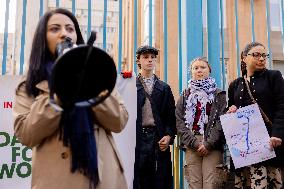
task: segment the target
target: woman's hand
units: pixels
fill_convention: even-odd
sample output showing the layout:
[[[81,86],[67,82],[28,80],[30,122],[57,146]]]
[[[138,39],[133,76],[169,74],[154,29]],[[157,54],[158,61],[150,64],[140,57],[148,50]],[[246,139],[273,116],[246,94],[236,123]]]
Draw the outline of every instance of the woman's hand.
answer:
[[[270,139],[270,143],[271,147],[275,148],[276,147],[280,146],[282,143],[282,139],[277,137],[271,137]]]
[[[56,95],[58,94],[54,94],[54,100],[57,105],[61,106],[62,104],[62,103],[58,96]]]
[[[230,106],[227,112],[228,113],[235,113],[237,111],[237,107],[235,105],[231,105],[233,106]]]
[[[208,155],[208,151],[205,147],[204,144],[201,144],[197,150],[197,152],[203,156],[207,156]]]

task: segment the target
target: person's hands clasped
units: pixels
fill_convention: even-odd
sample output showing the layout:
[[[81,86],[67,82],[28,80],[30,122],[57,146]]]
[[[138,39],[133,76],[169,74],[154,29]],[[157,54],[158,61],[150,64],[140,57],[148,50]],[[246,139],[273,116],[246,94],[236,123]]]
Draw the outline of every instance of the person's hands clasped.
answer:
[[[201,146],[200,144],[197,150],[198,153],[203,156],[207,156],[209,152],[204,145],[205,144],[201,144]]]
[[[163,151],[164,151],[168,148],[171,138],[169,135],[164,136],[159,142],[158,142],[160,150]]]

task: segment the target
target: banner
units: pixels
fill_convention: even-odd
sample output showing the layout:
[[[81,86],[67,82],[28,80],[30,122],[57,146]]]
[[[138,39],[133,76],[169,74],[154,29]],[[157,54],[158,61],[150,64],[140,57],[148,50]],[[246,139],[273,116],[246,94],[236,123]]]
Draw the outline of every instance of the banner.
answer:
[[[20,80],[21,76],[0,76],[0,105],[1,103],[0,112],[0,189],[26,189],[31,188],[31,168],[32,150],[29,148],[21,144],[14,135],[12,110],[14,103],[15,90]],[[120,133],[113,133],[115,141],[121,157],[124,168],[124,172],[129,188],[132,188],[134,173],[135,147],[136,143],[136,124],[137,100],[136,77],[124,79],[119,75],[118,76],[116,86],[124,102],[129,115],[129,120],[124,130]]]
[[[0,189],[27,189],[31,187],[31,161],[32,153],[31,149],[20,144],[14,135],[13,128],[13,123],[12,108],[14,104],[14,99],[15,90],[20,80],[20,76],[1,76],[0,79],[0,136]]]
[[[222,126],[229,149],[235,168],[238,168],[254,164],[276,157],[274,150],[270,146],[269,142],[270,138],[257,104],[253,104],[239,109],[234,113],[231,113],[220,116]]]
[[[134,76],[130,78],[124,78],[120,75],[118,75],[116,86],[123,100],[129,115],[128,123],[122,132],[118,133],[113,133],[114,138],[124,167],[124,172],[128,185],[128,189],[133,189],[134,169],[135,154],[136,138],[136,128],[137,106],[137,96],[136,81],[136,77]]]

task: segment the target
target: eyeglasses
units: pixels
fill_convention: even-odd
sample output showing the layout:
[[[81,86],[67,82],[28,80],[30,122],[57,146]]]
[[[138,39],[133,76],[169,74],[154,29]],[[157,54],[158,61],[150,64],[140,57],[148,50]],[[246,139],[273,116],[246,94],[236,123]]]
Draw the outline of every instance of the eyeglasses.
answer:
[[[265,59],[269,58],[269,54],[263,53],[262,54],[257,52],[253,52],[255,53],[248,54],[246,55],[250,55],[257,59],[260,59],[260,57],[264,57],[262,58]]]

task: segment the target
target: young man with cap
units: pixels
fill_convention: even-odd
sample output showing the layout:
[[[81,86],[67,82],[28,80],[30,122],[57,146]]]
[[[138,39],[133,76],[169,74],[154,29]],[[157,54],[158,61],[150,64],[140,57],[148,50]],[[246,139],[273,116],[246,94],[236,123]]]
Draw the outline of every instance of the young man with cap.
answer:
[[[134,189],[169,189],[173,188],[172,166],[171,159],[171,155],[169,146],[173,143],[175,137],[176,131],[175,104],[174,98],[170,86],[164,82],[158,79],[154,72],[156,64],[158,52],[156,48],[149,46],[142,46],[137,49],[136,56],[140,73],[137,78],[137,109],[136,132],[136,145],[135,156],[134,179]]]

